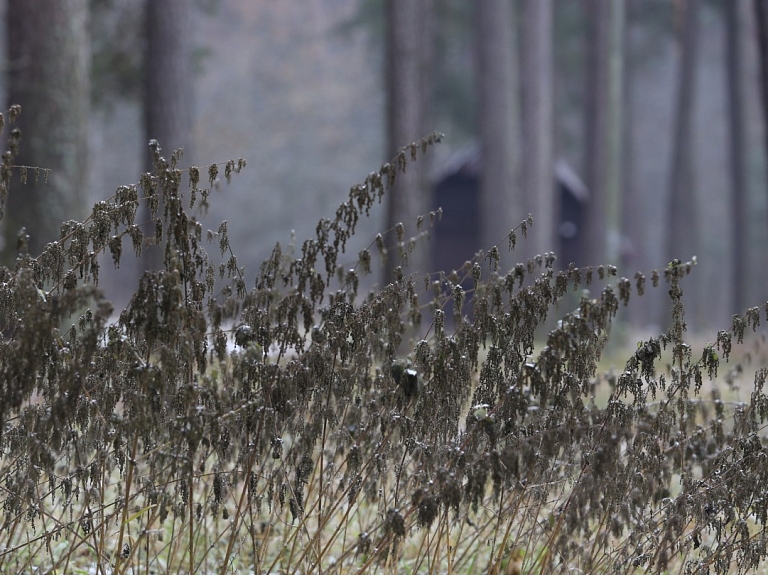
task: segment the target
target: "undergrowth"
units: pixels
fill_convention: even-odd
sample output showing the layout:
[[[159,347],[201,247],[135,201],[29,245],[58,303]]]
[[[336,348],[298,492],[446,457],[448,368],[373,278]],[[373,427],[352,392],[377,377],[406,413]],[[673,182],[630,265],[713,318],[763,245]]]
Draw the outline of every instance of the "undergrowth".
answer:
[[[556,269],[554,254],[545,254],[503,271],[498,258],[532,223],[524,220],[504,241],[456,272],[407,276],[398,268],[395,282],[366,294],[358,292],[360,280],[384,257],[406,260],[417,241],[398,225],[396,246],[386,246],[381,235],[350,264],[343,261],[347,241],[403,169],[440,139],[435,135],[409,146],[355,188],[331,218],[319,221],[315,236],[291,251],[277,246],[253,279],[238,265],[224,225],[206,233],[197,218],[222,173],[227,180],[246,165],[243,160],[181,169],[179,152],[165,159],[154,142],[154,170],[97,204],[84,222],[63,222],[60,238],[36,255],[28,253],[23,232],[14,268],[0,268],[0,502],[0,572],[177,573],[398,573],[707,572],[752,571],[766,556],[768,458],[764,422],[768,414],[765,367],[757,366],[749,399],[728,399],[734,377],[724,383],[718,367],[761,321],[761,309],[753,307],[696,353],[687,342],[681,282],[693,264],[675,261],[647,282],[668,292],[673,304],[671,329],[639,343],[619,373],[602,374],[597,368],[617,310],[646,289],[646,276],[618,277],[616,267]],[[118,314],[98,290],[99,256],[110,253],[117,267],[128,245],[139,256],[148,238],[164,247],[164,269],[145,273],[129,305]],[[13,130],[0,172],[0,207],[4,204],[13,173],[34,169],[13,166],[20,135]],[[586,287],[577,309],[552,321],[559,302]],[[416,234],[424,234],[440,213],[419,219]],[[152,221],[136,221],[142,203],[148,206]],[[534,341],[544,325],[552,326],[543,340]]]

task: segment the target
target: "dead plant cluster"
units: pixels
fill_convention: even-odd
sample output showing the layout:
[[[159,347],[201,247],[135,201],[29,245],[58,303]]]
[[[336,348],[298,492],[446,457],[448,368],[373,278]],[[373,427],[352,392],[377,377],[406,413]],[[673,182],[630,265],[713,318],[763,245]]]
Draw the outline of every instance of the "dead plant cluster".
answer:
[[[692,264],[675,261],[648,282],[668,291],[673,305],[672,327],[664,333],[639,343],[620,373],[601,374],[599,364],[615,313],[647,288],[644,274],[625,279],[611,266],[557,269],[554,254],[544,254],[507,270],[499,268],[499,251],[511,248],[532,222],[526,219],[505,240],[458,271],[421,277],[400,273],[394,283],[363,295],[359,281],[384,257],[406,259],[414,243],[398,225],[394,247],[380,237],[350,265],[346,242],[406,166],[439,140],[437,134],[409,146],[355,188],[331,218],[319,221],[315,237],[290,250],[278,245],[255,277],[248,278],[234,255],[225,224],[206,232],[197,218],[222,174],[227,181],[245,162],[181,169],[179,153],[166,158],[154,142],[155,170],[96,204],[87,220],[63,222],[60,237],[40,254],[28,254],[23,231],[14,267],[0,269],[0,572],[23,572],[39,566],[52,572],[333,573],[362,572],[505,573],[680,571],[692,573],[750,572],[767,556],[768,474],[766,368],[758,365],[749,398],[731,401],[738,377],[718,375],[719,366],[761,321],[761,309],[750,309],[697,354],[687,342],[681,283]],[[117,267],[129,245],[138,257],[149,236],[164,248],[164,270],[145,273],[129,305],[118,313],[98,290],[99,256],[109,253]],[[13,130],[0,170],[0,207],[5,201],[13,174],[34,170],[13,165],[20,134]],[[585,287],[575,312],[550,317]],[[440,213],[425,215],[416,228],[432,226]],[[138,221],[141,204],[147,204],[152,221]]]

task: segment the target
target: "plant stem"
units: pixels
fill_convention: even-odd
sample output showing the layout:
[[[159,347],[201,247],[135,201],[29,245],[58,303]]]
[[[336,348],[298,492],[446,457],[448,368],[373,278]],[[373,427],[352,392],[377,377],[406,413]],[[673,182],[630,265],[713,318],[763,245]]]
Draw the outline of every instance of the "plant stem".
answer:
[[[118,574],[120,573],[124,533],[126,528],[128,516],[128,509],[132,484],[134,465],[138,441],[138,431],[134,436],[130,458],[128,464],[128,472],[126,482],[126,490],[123,504],[122,517],[116,553],[114,573]]]

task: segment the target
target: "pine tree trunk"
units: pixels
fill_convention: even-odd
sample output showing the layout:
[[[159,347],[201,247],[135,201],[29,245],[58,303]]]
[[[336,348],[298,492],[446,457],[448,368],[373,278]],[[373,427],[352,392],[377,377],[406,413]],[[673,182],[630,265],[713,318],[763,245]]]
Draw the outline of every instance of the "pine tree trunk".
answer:
[[[6,217],[2,223],[6,260],[15,256],[17,234],[23,226],[30,237],[29,250],[32,255],[38,255],[46,243],[59,238],[61,223],[67,220],[83,218],[88,161],[88,121],[90,113],[90,51],[87,0],[26,0],[8,2],[7,35],[9,60],[8,95],[9,104],[21,104],[22,112],[17,124],[22,136],[17,164],[43,168],[50,171],[46,183],[43,176],[36,183],[34,171],[30,169],[26,185],[15,178],[8,199]]]
[[[193,136],[192,124],[193,118],[193,78],[191,45],[192,33],[192,0],[146,0],[145,26],[146,40],[144,63],[144,120],[145,146],[152,140],[157,140],[162,149],[162,154],[167,160],[176,149],[183,148],[187,165],[192,154]],[[160,267],[163,259],[162,251],[159,247],[151,246],[145,252],[142,258],[142,267],[146,269],[156,269]],[[145,147],[145,169],[151,173],[154,169],[151,152]],[[153,237],[155,225],[149,224],[144,227],[145,235]],[[150,214],[145,210],[141,221],[147,222]]]
[[[768,157],[768,0],[754,0],[754,6],[757,28],[757,35],[760,65],[760,86],[762,103],[763,115],[765,147],[766,157]]]
[[[427,106],[431,87],[429,68],[433,41],[434,25],[432,0],[386,0],[386,79],[387,101],[387,159],[392,159],[399,149],[428,135],[427,116]],[[416,223],[418,216],[428,213],[430,202],[430,191],[428,179],[428,157],[420,157],[416,163],[408,163],[405,173],[398,172],[395,185],[389,190],[386,221],[387,229],[392,230],[400,223],[405,227],[402,249],[406,251],[409,238],[417,236]],[[408,265],[404,273],[428,273],[428,246],[426,240],[421,240],[408,256]],[[387,236],[389,251],[385,272],[385,283],[392,281],[394,269],[402,264],[395,233],[390,231]]]
[[[675,123],[672,146],[672,157],[667,202],[667,215],[665,255],[668,263],[675,259],[686,261],[696,255],[698,226],[697,221],[697,210],[694,177],[694,149],[693,126],[695,99],[696,67],[696,57],[698,42],[700,0],[684,0],[680,4],[679,25],[681,56],[674,119]],[[696,293],[691,293],[688,299],[688,309],[696,309]],[[669,324],[669,307],[665,307],[662,325]]]
[[[510,0],[476,0],[476,21],[478,112],[478,128],[481,152],[480,185],[480,207],[483,249],[487,250],[498,243],[502,257],[507,250],[506,235],[528,215],[522,195],[519,190],[519,148],[517,144],[520,140],[517,54],[515,36],[513,5]],[[504,258],[506,264],[519,258],[519,252]]]
[[[625,78],[625,52],[626,0],[612,0],[610,7],[608,53],[608,92],[607,129],[606,142],[607,146],[605,183],[606,201],[606,225],[607,229],[605,262],[615,265],[620,264],[623,253],[622,207],[624,190],[625,136],[624,130]]]
[[[747,190],[745,158],[745,134],[744,119],[745,99],[743,91],[743,49],[741,37],[743,30],[741,15],[744,4],[741,0],[729,0],[725,5],[726,29],[726,68],[730,145],[731,204],[732,216],[731,230],[732,234],[731,259],[733,267],[731,287],[732,305],[731,314],[743,313],[746,305],[747,267],[747,249],[746,202]]]
[[[533,215],[534,223],[531,237],[524,245],[523,252],[533,255],[556,250],[555,224],[558,216],[554,193],[553,166],[553,9],[552,0],[521,0],[521,81],[522,153],[521,181],[527,210]]]
[[[632,38],[637,36],[635,32],[645,26],[642,17],[630,18],[630,14],[642,14],[643,0],[627,0],[627,19],[625,37],[625,65],[624,84],[625,88],[624,109],[624,123],[625,153],[623,167],[623,179],[625,191],[621,207],[622,215],[622,227],[628,243],[628,249],[622,255],[622,272],[626,277],[634,279],[633,275],[638,271],[646,275],[658,262],[652,260],[646,247],[649,236],[649,224],[648,191],[638,181],[636,167],[634,162],[636,141],[633,131],[638,124],[646,119],[635,114],[636,88],[639,84],[635,79],[639,69],[638,58],[633,57],[636,50]],[[635,298],[628,308],[628,318],[631,325],[638,328],[647,328],[660,315],[654,306],[653,298],[647,296]]]
[[[608,141],[609,80],[608,69],[610,18],[610,0],[586,0],[586,10],[588,22],[587,31],[586,113],[585,140],[585,179],[590,195],[585,216],[585,227],[583,241],[583,259],[576,264],[596,266],[606,263],[607,217],[606,207],[607,203],[606,176]]]

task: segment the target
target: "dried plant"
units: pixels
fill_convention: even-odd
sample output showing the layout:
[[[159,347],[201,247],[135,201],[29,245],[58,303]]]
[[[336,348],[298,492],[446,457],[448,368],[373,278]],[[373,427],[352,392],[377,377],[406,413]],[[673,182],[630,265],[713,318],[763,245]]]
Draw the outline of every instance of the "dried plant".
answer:
[[[60,237],[37,256],[27,253],[22,233],[14,269],[0,268],[0,398],[0,571],[167,572],[345,573],[350,572],[508,573],[678,571],[701,573],[751,572],[766,556],[768,454],[764,430],[768,401],[763,389],[768,369],[758,366],[749,399],[739,400],[737,388],[747,371],[717,372],[760,322],[760,309],[750,309],[697,355],[687,341],[681,282],[693,264],[674,261],[650,283],[665,286],[673,302],[672,328],[639,344],[619,374],[601,373],[600,363],[613,318],[634,292],[643,295],[646,277],[618,278],[614,266],[556,271],[554,254],[544,254],[506,271],[499,268],[499,251],[515,244],[533,222],[525,220],[506,239],[456,272],[420,277],[399,274],[395,283],[367,294],[358,293],[360,278],[375,269],[376,256],[406,258],[414,243],[398,225],[396,246],[385,246],[381,236],[351,264],[343,262],[347,240],[407,165],[440,139],[435,135],[409,146],[355,188],[332,218],[319,221],[316,236],[290,251],[277,246],[254,279],[247,279],[230,246],[226,224],[207,234],[194,214],[206,205],[221,172],[227,180],[246,165],[243,160],[181,170],[177,153],[166,159],[154,142],[154,170],[95,206],[85,222],[64,222]],[[164,247],[164,270],[145,273],[128,307],[117,315],[98,289],[99,255],[110,253],[117,267],[127,241],[139,255],[148,235]],[[0,170],[0,207],[8,193],[19,136],[14,130]],[[599,288],[599,296],[583,292],[576,310],[553,322],[552,313],[583,287]],[[136,222],[140,203],[149,205],[152,222]],[[418,221],[417,232],[438,218],[437,212]],[[221,264],[205,250],[217,243]]]

